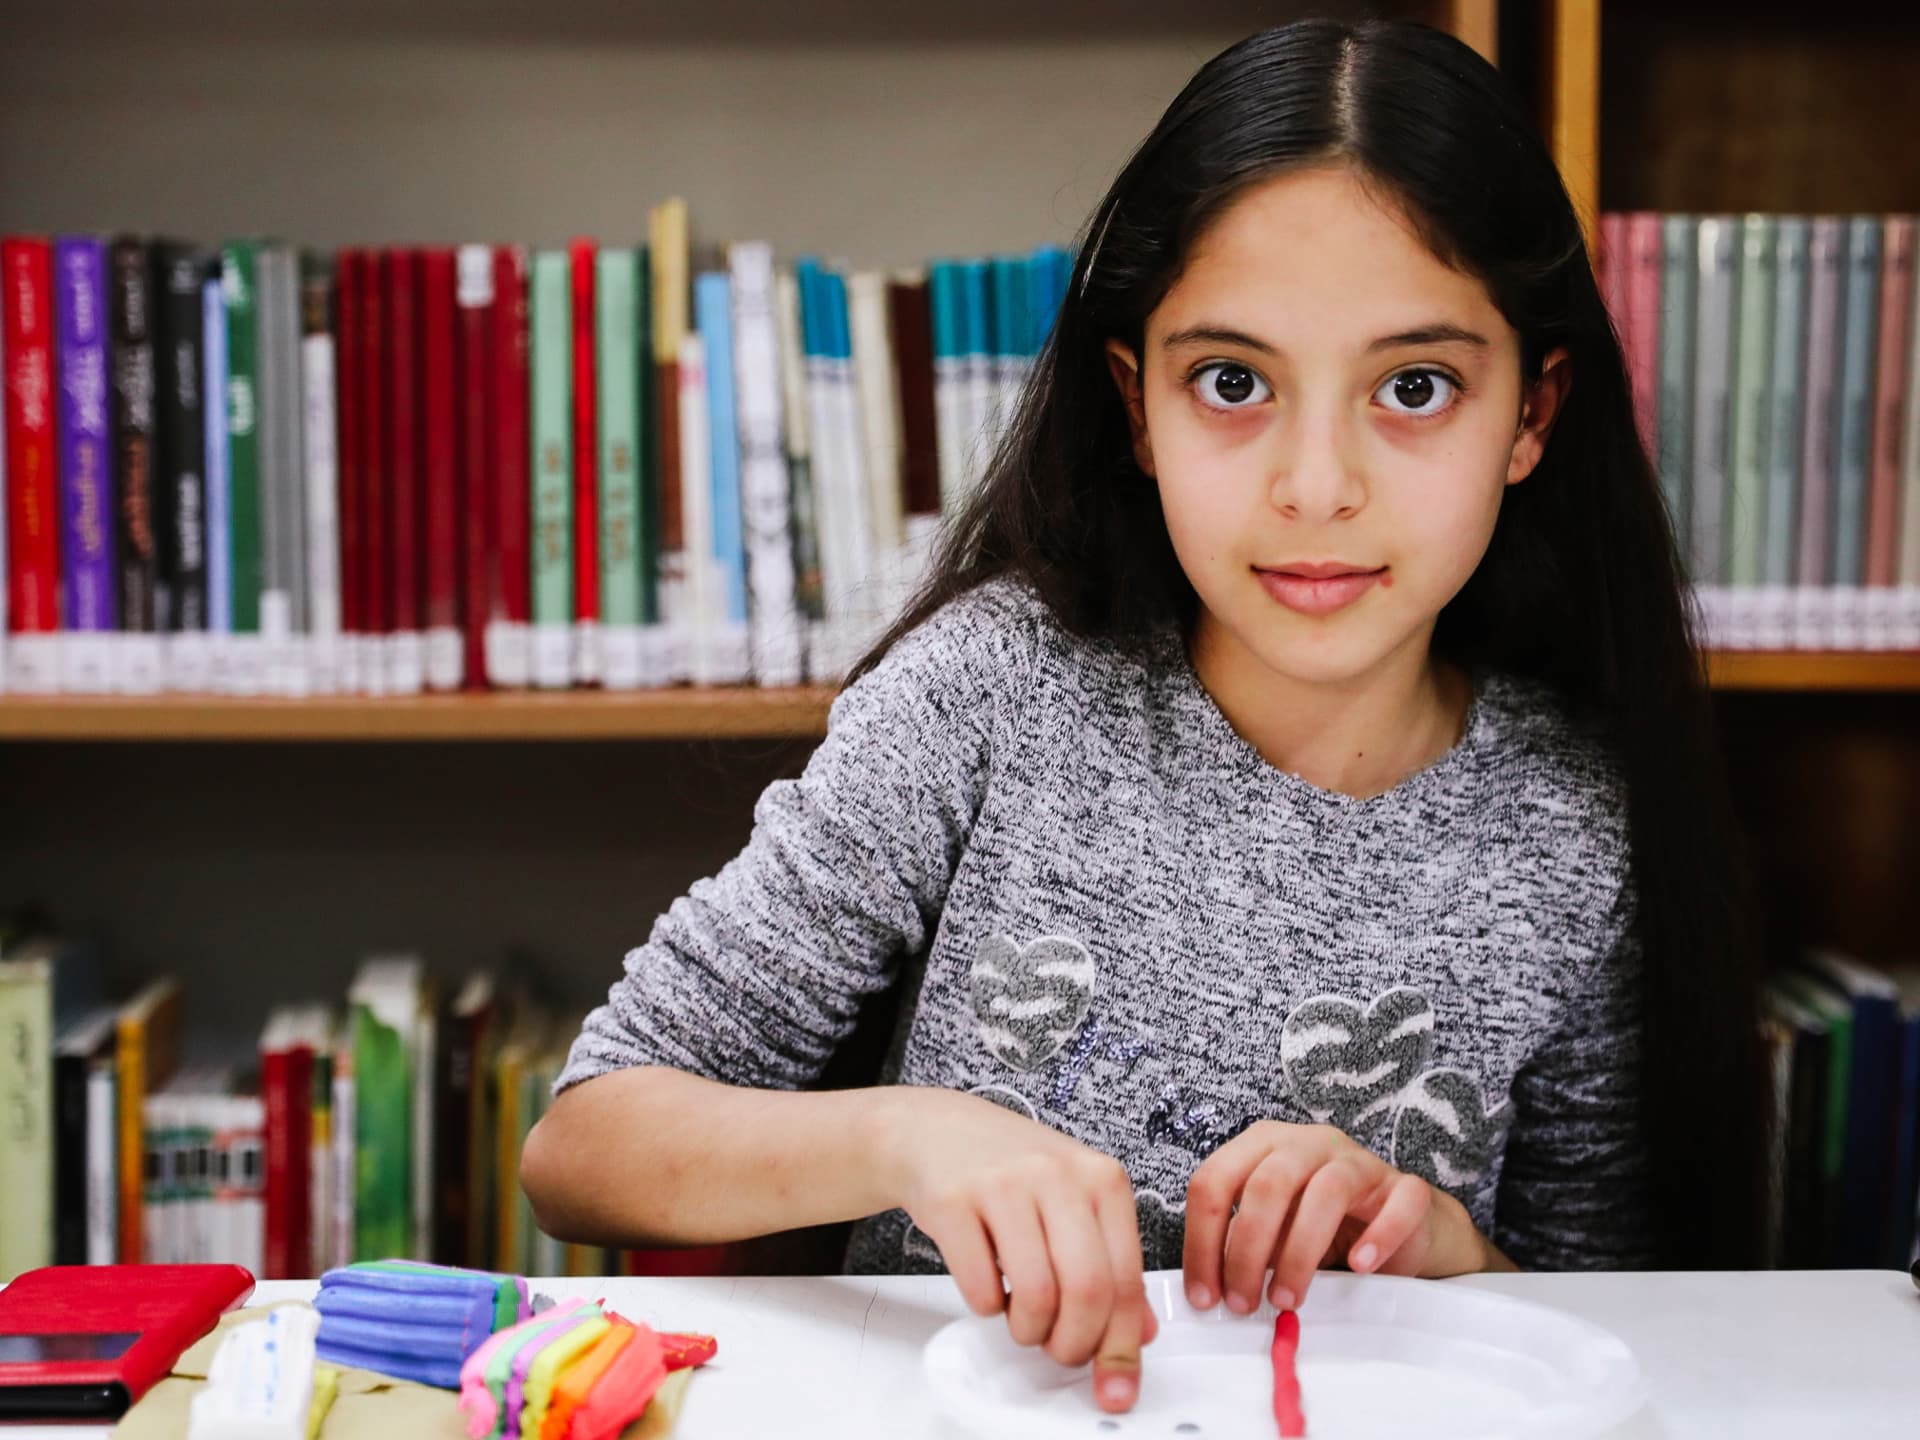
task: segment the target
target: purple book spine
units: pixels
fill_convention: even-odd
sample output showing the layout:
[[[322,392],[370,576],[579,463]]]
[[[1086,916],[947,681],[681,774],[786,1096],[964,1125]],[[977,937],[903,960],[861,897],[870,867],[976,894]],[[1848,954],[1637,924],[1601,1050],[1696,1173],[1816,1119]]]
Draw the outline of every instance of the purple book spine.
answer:
[[[107,321],[104,241],[89,237],[62,237],[56,241],[53,260],[60,397],[57,419],[63,545],[64,625],[68,631],[110,631],[116,628],[113,510],[108,420]]]

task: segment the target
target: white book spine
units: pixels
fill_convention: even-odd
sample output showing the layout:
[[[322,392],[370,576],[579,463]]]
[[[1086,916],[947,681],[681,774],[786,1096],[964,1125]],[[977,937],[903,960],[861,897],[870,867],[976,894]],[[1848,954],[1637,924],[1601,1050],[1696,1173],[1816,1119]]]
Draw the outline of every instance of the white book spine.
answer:
[[[424,633],[426,688],[440,693],[459,690],[464,682],[464,661],[463,636],[456,627],[435,627]]]
[[[603,682],[605,667],[602,628],[598,620],[583,619],[574,621],[572,628],[572,678],[577,684],[597,685]]]
[[[1829,648],[1839,651],[1857,651],[1867,648],[1867,595],[1866,586],[1835,584],[1828,587],[1829,625]]]
[[[340,689],[342,607],[339,557],[338,460],[336,448],[337,404],[334,341],[330,333],[310,333],[302,340],[302,380],[304,415],[302,434],[307,523],[306,532],[311,641],[307,658],[311,692],[330,695]]]
[[[1920,285],[1914,285],[1914,304],[1908,327],[1910,347],[1904,405],[1900,491],[1901,532],[1898,575],[1899,589],[1894,608],[1893,631],[1896,649],[1920,649]]]
[[[68,693],[84,695],[103,695],[113,692],[115,675],[115,653],[112,642],[115,637],[111,632],[84,632],[70,631],[65,633],[60,651],[61,665],[61,688]]]
[[[783,420],[784,403],[781,343],[776,317],[772,252],[769,245],[757,243],[731,247],[730,260],[734,309],[736,389],[741,451],[741,473],[752,627],[751,673],[762,686],[794,685],[801,679],[804,658],[796,599],[791,520],[791,494]]]
[[[841,501],[839,511],[846,527],[840,540],[851,585],[845,612],[861,629],[872,616],[881,613],[883,598],[880,591],[882,549],[872,529],[871,483],[860,417],[860,399],[851,361],[837,358],[831,364],[830,396],[833,406]]]
[[[213,638],[207,631],[182,631],[168,637],[168,688],[185,693],[207,693],[211,692]]]
[[[255,394],[249,385],[234,385],[229,374],[224,269],[222,275],[208,280],[203,290],[203,359],[206,381],[203,390],[205,481],[204,523],[205,537],[207,638],[204,653],[205,674],[198,673],[201,653],[197,647],[186,648],[186,673],[175,680],[175,688],[196,692],[231,693],[229,641],[233,630],[230,432],[237,418],[250,431],[256,420]]]
[[[385,694],[397,696],[419,695],[425,688],[426,668],[424,634],[419,629],[396,630],[385,638]]]
[[[712,536],[712,487],[705,341],[696,333],[690,333],[681,340],[678,365],[680,442],[685,581],[683,634],[690,677],[698,684],[711,683],[720,666],[714,652],[719,618]]]
[[[857,272],[847,280],[855,383],[875,590],[873,607],[890,616],[898,606],[897,584],[903,569],[899,556],[904,544],[904,503],[900,403],[889,317],[889,300],[886,276],[875,272]]]
[[[333,1229],[330,1241],[332,1264],[349,1264],[356,1258],[354,1240],[355,1210],[355,1149],[356,1115],[354,1076],[343,1058],[351,1051],[344,1046],[336,1055],[333,1089],[333,1127],[334,1157],[332,1172],[334,1189],[331,1213]]]
[[[532,672],[530,627],[523,622],[498,620],[488,623],[485,639],[489,683],[495,688],[524,689],[531,683]]]
[[[91,1265],[110,1264],[118,1260],[118,1146],[117,1079],[112,1064],[103,1062],[90,1065],[86,1088],[87,1125],[86,1176],[87,1232],[87,1263]]]

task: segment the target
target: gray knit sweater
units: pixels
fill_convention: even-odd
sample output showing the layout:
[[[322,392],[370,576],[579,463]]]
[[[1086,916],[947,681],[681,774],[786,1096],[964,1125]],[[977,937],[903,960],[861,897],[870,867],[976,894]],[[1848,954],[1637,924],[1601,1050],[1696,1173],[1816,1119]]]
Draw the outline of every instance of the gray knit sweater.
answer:
[[[1336,1124],[1395,1165],[1450,1191],[1523,1267],[1626,1267],[1649,1259],[1644,1158],[1637,1117],[1638,950],[1621,786],[1603,751],[1544,689],[1494,674],[1477,675],[1464,738],[1435,764],[1371,800],[1338,796],[1270,766],[1233,730],[1199,682],[1174,631],[1128,647],[1075,640],[1020,583],[998,580],[947,606],[834,703],[828,735],[799,779],[767,788],[746,851],[661,916],[574,1044],[559,1089],[633,1064],[664,1064],[737,1085],[795,1089],[812,1081],[874,991],[907,986],[890,1075],[907,1084],[951,1087],[990,1098],[1118,1158],[1132,1175],[1149,1268],[1180,1266],[1185,1187],[1200,1160],[1257,1118]],[[847,1263],[857,1273],[938,1269],[938,1251],[896,1210],[857,1225]]]

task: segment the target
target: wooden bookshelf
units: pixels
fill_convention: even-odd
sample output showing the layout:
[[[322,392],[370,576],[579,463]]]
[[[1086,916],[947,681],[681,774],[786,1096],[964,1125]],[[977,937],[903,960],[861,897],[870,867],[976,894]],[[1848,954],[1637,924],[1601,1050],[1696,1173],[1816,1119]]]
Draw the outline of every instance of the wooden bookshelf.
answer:
[[[1709,657],[1709,673],[1714,689],[1722,691],[1819,692],[1897,692],[1920,693],[1920,652],[1864,652],[1830,653],[1756,651],[1752,652],[1716,652]]]

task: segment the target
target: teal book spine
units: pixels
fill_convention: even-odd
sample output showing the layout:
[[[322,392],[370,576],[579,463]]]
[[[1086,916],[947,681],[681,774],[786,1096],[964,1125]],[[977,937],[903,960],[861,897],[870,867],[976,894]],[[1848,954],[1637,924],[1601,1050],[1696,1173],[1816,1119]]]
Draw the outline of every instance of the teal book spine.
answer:
[[[1751,214],[1741,220],[1739,240],[1740,264],[1728,464],[1728,573],[1731,584],[1744,590],[1759,586],[1762,575],[1765,534],[1769,424],[1768,407],[1771,379],[1775,251],[1774,221],[1767,215]]]
[[[1694,583],[1704,587],[1725,586],[1728,551],[1725,524],[1737,277],[1736,243],[1738,222],[1731,217],[1709,216],[1698,221],[1698,291],[1696,297],[1690,531]]]
[[[1657,427],[1657,465],[1682,554],[1689,554],[1689,507],[1691,488],[1695,310],[1697,287],[1697,220],[1689,215],[1670,215],[1662,220],[1664,265],[1662,278]]]
[[[1790,587],[1794,582],[1798,539],[1799,487],[1804,386],[1806,382],[1809,222],[1805,217],[1786,216],[1777,220],[1774,255],[1773,343],[1769,379],[1766,491],[1767,499],[1761,582],[1770,587]]]
[[[1832,584],[1843,587],[1860,587],[1865,579],[1867,500],[1871,461],[1872,424],[1882,239],[1881,222],[1877,216],[1855,216],[1848,221],[1844,305],[1833,455]],[[1836,644],[1846,645],[1848,635],[1836,634]]]
[[[563,687],[570,683],[573,600],[572,311],[569,258],[565,251],[542,251],[533,255],[529,290],[530,314],[532,529],[532,612],[535,682],[543,687]]]
[[[641,390],[637,364],[640,345],[639,257],[632,249],[601,249],[596,256],[595,369],[597,388],[601,621],[608,626],[638,626],[643,621],[641,564],[642,532],[639,461],[642,452],[639,405]]]

